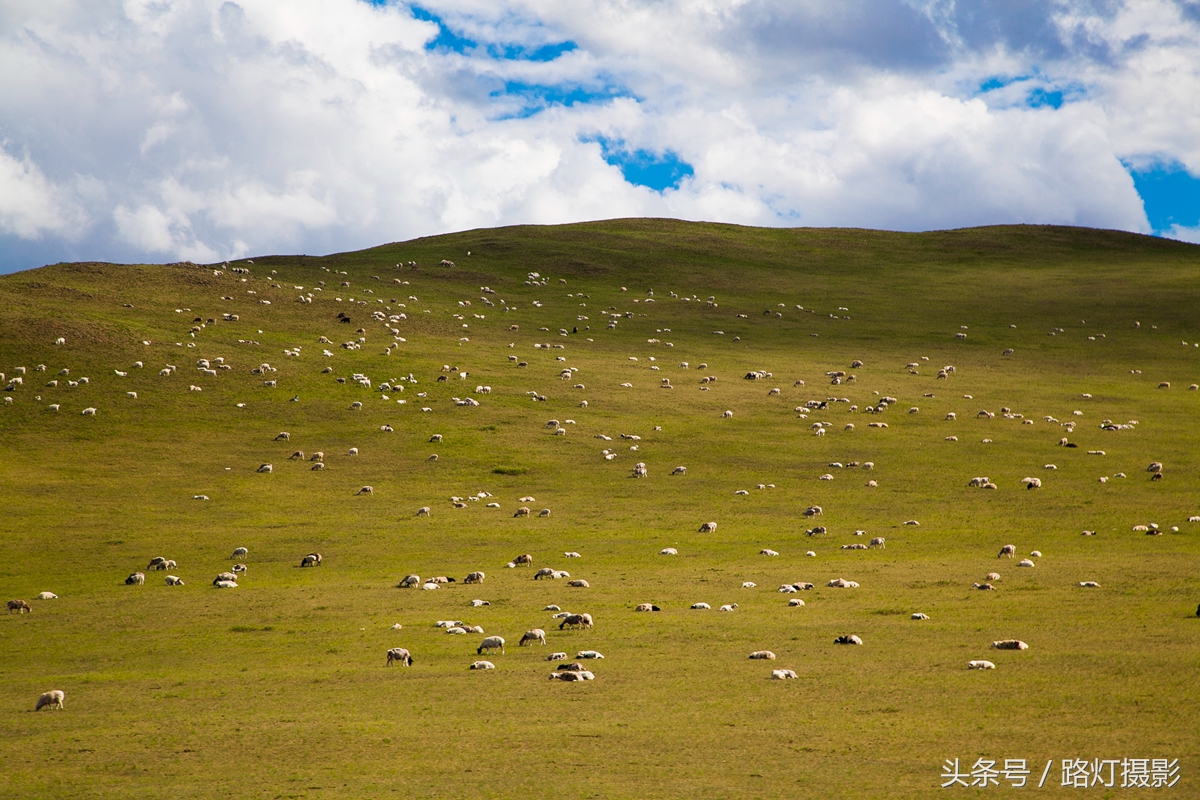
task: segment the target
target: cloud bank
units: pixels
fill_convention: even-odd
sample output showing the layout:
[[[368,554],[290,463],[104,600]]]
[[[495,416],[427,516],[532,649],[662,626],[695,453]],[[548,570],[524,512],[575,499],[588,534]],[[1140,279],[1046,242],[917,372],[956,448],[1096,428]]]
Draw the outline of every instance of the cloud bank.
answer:
[[[853,226],[913,230],[1018,222],[1088,225],[1195,238],[1200,220],[1185,213],[1150,218],[1138,190],[1157,169],[1190,192],[1200,181],[1200,6],[1196,2],[869,0],[833,4],[811,0],[504,0],[408,3],[355,0],[49,0],[0,9],[0,271],[71,259],[211,261],[265,252],[331,252],[465,228],[634,216],[664,216],[762,225]]]

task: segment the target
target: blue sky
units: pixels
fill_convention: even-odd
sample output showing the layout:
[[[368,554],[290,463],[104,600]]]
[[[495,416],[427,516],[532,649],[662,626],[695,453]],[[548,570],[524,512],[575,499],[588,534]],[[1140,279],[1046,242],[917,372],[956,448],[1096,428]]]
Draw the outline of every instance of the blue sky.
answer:
[[[209,261],[260,253],[337,251],[467,228],[636,216],[672,217],[769,226],[847,226],[920,231],[1011,222],[1109,227],[1200,243],[1200,14],[1185,0],[975,3],[897,0],[798,3],[793,0],[583,0],[568,4],[546,0],[290,0],[64,0],[12,5],[0,18],[0,272],[64,260]]]

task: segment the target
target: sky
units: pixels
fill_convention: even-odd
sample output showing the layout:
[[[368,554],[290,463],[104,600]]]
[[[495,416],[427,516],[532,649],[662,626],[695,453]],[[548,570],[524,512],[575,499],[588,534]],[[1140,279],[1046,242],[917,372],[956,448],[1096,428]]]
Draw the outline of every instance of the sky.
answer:
[[[1011,223],[1063,224],[1127,230],[1200,243],[1200,0],[473,0],[408,2],[353,0],[13,0],[0,8],[0,273],[63,261],[210,262],[269,253],[325,254],[471,228],[646,216],[766,226],[840,226],[916,231]]]

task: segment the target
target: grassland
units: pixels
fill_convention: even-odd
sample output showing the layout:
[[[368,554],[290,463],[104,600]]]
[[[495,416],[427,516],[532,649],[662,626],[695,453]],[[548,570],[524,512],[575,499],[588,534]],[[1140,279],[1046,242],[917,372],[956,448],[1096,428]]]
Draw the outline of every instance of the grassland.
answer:
[[[1178,758],[1182,780],[1163,797],[1200,797],[1200,717],[1194,684],[1200,657],[1200,523],[1200,391],[1200,248],[1111,231],[1019,226],[909,235],[855,230],[771,230],[657,220],[470,231],[326,257],[274,256],[235,266],[62,264],[0,278],[0,372],[24,378],[0,408],[0,588],[34,607],[0,624],[0,797],[727,797],[1124,796],[1142,791],[1060,788],[1060,759]],[[1034,783],[1055,759],[1044,788],[939,789],[944,760],[1027,759]],[[479,636],[445,636],[434,620],[461,619],[509,639],[493,673],[468,672]],[[546,650],[604,652],[591,684],[549,682]],[[177,560],[186,587],[122,584],[156,555]],[[524,552],[592,584],[576,590],[503,565]],[[405,574],[462,576],[483,569],[485,585],[398,590]],[[209,586],[236,546],[249,547],[248,574],[235,591]],[[594,630],[559,632],[544,605],[593,614]],[[995,557],[1004,543],[1044,553],[1032,570]],[[828,535],[808,538],[802,509],[821,504]],[[38,693],[64,689],[66,710],[32,713]],[[886,550],[843,550],[859,530],[887,538]],[[547,649],[513,646],[533,626],[548,629]],[[413,668],[384,667],[386,648],[410,648]],[[296,449],[326,453],[324,472],[287,457]],[[1014,636],[1030,643],[1025,653],[989,650],[990,641]],[[800,417],[796,407],[832,396],[849,400]],[[513,518],[526,494],[550,517]],[[449,502],[486,490],[502,508]],[[220,356],[233,368],[208,377],[195,364]],[[863,413],[883,395],[899,401],[881,416]],[[818,588],[792,596],[775,588],[803,579]],[[768,681],[771,667],[794,668],[799,681]],[[1002,574],[993,593],[973,589],[993,568]],[[1132,430],[1101,431],[1101,420],[1139,421]],[[996,492],[966,488],[980,474],[998,483]],[[994,672],[966,671],[967,660],[993,659]],[[321,568],[299,569],[301,555],[322,552]],[[829,386],[830,370],[854,372],[855,381]],[[844,632],[862,636],[862,648],[832,644]],[[370,318],[374,310],[407,317],[386,326]],[[826,588],[835,576],[859,581],[859,589]],[[1164,462],[1165,480],[1150,482],[1149,461]],[[747,661],[755,649],[774,650],[776,662]],[[658,603],[661,613],[632,613],[640,602]],[[556,437],[546,421],[574,419]],[[873,471],[828,465],[874,461]],[[1163,536],[1132,531],[1153,521]]]

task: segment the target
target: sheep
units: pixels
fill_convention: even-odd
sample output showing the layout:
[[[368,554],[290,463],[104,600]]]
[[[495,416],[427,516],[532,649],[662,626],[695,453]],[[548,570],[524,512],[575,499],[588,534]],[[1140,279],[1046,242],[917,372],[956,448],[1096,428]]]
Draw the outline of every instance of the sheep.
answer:
[[[916,612],[911,615],[910,619],[915,620],[928,620],[931,618],[927,614],[920,612]]]
[[[534,580],[539,580],[543,578],[549,578],[554,579],[556,571],[549,567],[543,567],[536,571],[534,575]]]
[[[555,652],[548,655],[547,658],[548,661],[554,661],[565,660],[568,658],[568,654],[565,652]]]
[[[662,610],[658,606],[648,603],[642,603],[637,605],[634,609],[635,612],[656,612]]]
[[[733,413],[731,410],[727,410],[722,414],[722,418],[731,418],[733,417]]]
[[[502,654],[504,653],[505,639],[499,636],[488,636],[482,640],[477,650],[477,655],[482,655],[486,649],[489,653],[496,648],[501,650]]]
[[[408,650],[404,648],[392,648],[387,650],[386,656],[387,660],[386,666],[390,667],[395,662],[399,662],[407,666],[412,666],[413,660]]]
[[[878,547],[881,548],[885,548],[885,537],[875,537],[870,540],[868,547],[871,548]]]
[[[1025,483],[1027,489],[1040,489],[1042,485],[1041,479],[1028,477],[1022,479],[1022,483]]]
[[[973,670],[990,670],[995,669],[995,663],[985,660],[973,660],[968,662],[968,669]]]
[[[677,466],[671,473],[671,475],[685,475],[687,472],[687,468],[684,466]]]
[[[589,584],[586,580],[582,579],[574,579],[568,581],[567,586],[574,588],[590,588]]]
[[[581,558],[581,554],[577,552],[572,551],[564,552],[564,558]]]
[[[125,585],[143,585],[145,582],[145,575],[141,572],[134,572],[125,579]]]
[[[769,556],[773,557],[779,555],[778,552],[768,548],[760,549],[760,555]]]
[[[532,566],[533,562],[533,557],[529,554],[522,554],[514,558],[511,563],[518,566]]]
[[[736,610],[739,608],[739,604],[735,603],[722,605],[718,609],[719,612],[731,612]]]
[[[464,579],[464,585],[483,584],[486,574],[480,571],[475,571],[468,574]]]
[[[166,569],[167,560],[160,556],[151,559],[146,570],[157,570]]]
[[[1015,545],[1007,544],[1003,546],[998,554],[997,558],[1006,557],[1015,558]]]
[[[1035,566],[1035,562],[1030,559],[1026,558],[1021,560],[1017,565],[1019,567],[1030,568]]]
[[[470,670],[494,670],[495,666],[491,661],[481,660],[472,663],[469,667]]]
[[[793,598],[788,600],[788,607],[801,607],[805,605],[805,601],[801,599],[797,598]]]
[[[441,584],[447,584],[455,581],[455,579],[444,576],[437,576],[428,578],[426,582],[430,583]]]
[[[594,673],[586,670],[573,671],[550,673],[549,680],[557,680],[563,682],[574,682],[594,680]]]
[[[256,471],[259,473],[269,473],[273,472],[273,465],[269,463],[264,463],[259,466]]]
[[[804,511],[803,516],[808,517],[812,517],[824,514],[823,513],[823,509],[819,506],[814,506],[809,507]]]
[[[317,462],[312,464],[310,471],[323,471],[325,468],[325,462]]]
[[[34,711],[39,711],[44,708],[58,709],[62,710],[64,707],[65,693],[61,690],[52,690],[42,694],[39,698]]]
[[[835,644],[856,645],[862,645],[863,643],[861,637],[851,634],[849,635],[842,635],[835,638],[834,642]]]
[[[368,485],[366,486],[362,486],[355,494],[356,496],[373,493],[373,487]]]
[[[575,657],[577,659],[605,659],[604,655],[594,650],[584,650],[577,653]]]
[[[303,567],[313,567],[320,566],[323,560],[321,554],[317,553],[311,553],[303,556],[300,566]]]
[[[836,578],[827,582],[827,587],[844,588],[859,588],[859,584],[854,581],[850,581],[840,578]]]
[[[9,615],[15,611],[20,615],[24,613],[31,613],[32,610],[30,606],[26,601],[17,599],[7,601],[7,608]]]
[[[226,580],[222,580],[216,581],[213,585],[218,588],[226,589],[229,588],[238,588],[238,584],[234,581]]]
[[[43,600],[47,600],[58,599],[58,596],[52,592],[47,591],[43,591],[36,596],[36,599]]]
[[[693,610],[708,610],[712,607],[707,603],[701,602],[697,602],[689,607]]]
[[[814,584],[807,582],[798,582],[791,585],[797,590],[801,591],[814,590]]]
[[[1146,469],[1147,472],[1158,474],[1162,472],[1163,468],[1162,463],[1157,461],[1152,461]]]
[[[440,589],[440,584],[430,581],[428,581],[421,585],[422,590],[430,591]]]
[[[525,632],[519,642],[518,646],[522,646],[531,645],[535,643],[542,645],[546,645],[546,635],[544,630],[540,629],[533,629]]]
[[[524,506],[517,509],[513,516],[515,518],[524,517],[528,517],[532,514],[529,508]]]
[[[1030,647],[1025,642],[1015,639],[993,641],[990,646],[995,649],[1006,650],[1026,650]]]
[[[243,547],[237,547],[233,552],[230,557],[231,560],[242,559],[246,558],[248,556],[248,552],[247,548]]]
[[[538,515],[539,518],[549,517],[551,513],[550,509],[546,508],[540,511]]]
[[[678,550],[673,547],[667,547],[659,551],[659,555],[678,555]]]
[[[1039,550],[1035,550],[1031,551],[1030,556],[1035,558],[1039,558],[1043,555],[1042,554]]]
[[[703,533],[714,533],[717,527],[717,522],[706,522],[701,525],[698,532]]]
[[[750,581],[746,581],[741,584],[741,588],[746,589],[751,589],[756,588],[756,583]]]
[[[995,587],[989,583],[974,583],[973,585],[976,589],[984,591],[994,591]]]
[[[165,579],[166,585],[171,586],[181,586],[185,585],[183,580],[177,576],[171,575],[167,575]]]
[[[285,441],[290,440],[290,432],[283,431],[278,434],[273,441]]]
[[[559,627],[562,630],[567,627],[576,628],[593,628],[593,621],[590,614],[575,614],[571,613],[564,617]]]
[[[95,416],[97,411],[96,407],[89,407],[82,410],[82,415],[87,416]]]
[[[797,673],[790,669],[780,669],[778,670],[773,670],[771,674],[771,679],[775,680],[796,679],[798,678]]]
[[[749,654],[749,660],[776,660],[776,655],[772,651],[766,650],[761,650],[759,651],[755,651]]]
[[[323,461],[324,457],[323,451],[316,451],[310,456],[309,460],[312,462],[319,462]]]

